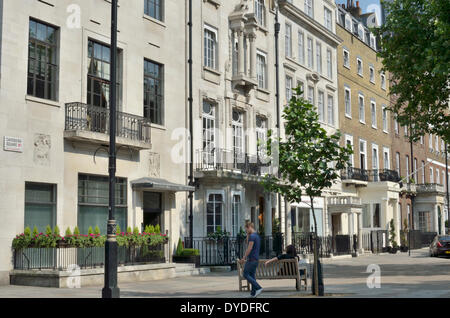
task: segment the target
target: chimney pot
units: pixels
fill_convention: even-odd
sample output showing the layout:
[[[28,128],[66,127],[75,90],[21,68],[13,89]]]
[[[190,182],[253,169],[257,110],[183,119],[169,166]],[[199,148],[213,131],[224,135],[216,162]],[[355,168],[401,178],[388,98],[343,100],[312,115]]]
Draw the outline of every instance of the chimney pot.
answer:
[[[359,9],[359,1],[356,1],[356,5]]]

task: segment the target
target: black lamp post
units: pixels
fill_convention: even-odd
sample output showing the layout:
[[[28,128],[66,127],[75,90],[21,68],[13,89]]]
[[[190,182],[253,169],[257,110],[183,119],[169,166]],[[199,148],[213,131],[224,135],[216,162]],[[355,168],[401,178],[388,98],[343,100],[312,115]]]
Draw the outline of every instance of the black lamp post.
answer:
[[[110,124],[110,136],[109,159],[109,210],[107,228],[107,240],[105,246],[104,286],[102,290],[102,298],[120,298],[120,290],[117,286],[117,266],[118,260],[116,234],[115,207],[115,198],[116,148],[116,84],[117,80],[116,76],[117,56],[117,14],[118,0],[111,0],[111,41],[110,54],[111,58],[110,87],[110,112],[109,116]]]
[[[446,178],[445,176],[446,184],[446,190],[447,208],[447,212],[448,216],[447,217],[448,223],[450,223],[450,201],[449,186],[449,182],[448,178],[449,174],[448,161],[448,152],[449,148],[448,147],[447,142],[445,142],[445,156],[446,174]],[[445,232],[444,234],[446,234]]]
[[[275,61],[276,83],[276,111],[277,117],[276,122],[277,134],[277,138],[280,138],[280,95],[279,72],[279,41],[280,25],[278,17],[279,17],[279,8],[278,1],[274,4],[276,5],[275,22],[275,27],[274,25],[275,33]],[[281,196],[278,192],[278,206],[279,216],[278,214],[279,220],[279,234],[281,239],[282,226],[281,203]],[[285,227],[286,238],[287,240],[287,233],[288,229]],[[280,173],[278,169],[278,176],[280,176]]]

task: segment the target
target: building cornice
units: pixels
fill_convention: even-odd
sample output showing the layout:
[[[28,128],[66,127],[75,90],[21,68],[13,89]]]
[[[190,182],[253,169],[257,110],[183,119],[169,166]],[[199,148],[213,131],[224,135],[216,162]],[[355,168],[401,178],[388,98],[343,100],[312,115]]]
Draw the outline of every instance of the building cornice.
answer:
[[[302,26],[305,26],[311,30],[313,30],[320,34],[323,37],[334,44],[337,48],[337,46],[344,41],[335,34],[313,19],[304,13],[304,12],[294,5],[290,3],[285,0],[279,0],[279,6],[281,13],[297,23]]]

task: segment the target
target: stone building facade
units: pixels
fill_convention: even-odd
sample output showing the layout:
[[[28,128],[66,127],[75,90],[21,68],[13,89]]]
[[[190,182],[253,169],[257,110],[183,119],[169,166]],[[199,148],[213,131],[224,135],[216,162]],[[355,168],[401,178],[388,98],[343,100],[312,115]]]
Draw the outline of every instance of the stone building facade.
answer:
[[[361,201],[361,210],[353,220],[353,228],[365,233],[376,230],[388,230],[391,218],[397,223],[399,213],[398,209],[399,177],[393,169],[392,158],[392,145],[393,133],[391,129],[391,115],[385,108],[390,104],[388,76],[380,72],[383,62],[377,57],[378,41],[368,28],[378,24],[374,13],[362,14],[362,10],[358,5],[348,6],[343,5],[338,7],[337,35],[343,40],[338,49],[337,61],[338,69],[340,126],[343,136],[341,145],[350,144],[355,152],[349,163],[349,167],[342,173],[343,185],[343,191],[349,195],[359,197]],[[340,225],[342,220],[338,213],[333,221],[334,234],[342,232]],[[398,224],[395,223],[398,232]]]
[[[279,22],[281,27],[280,36],[280,81],[282,89],[281,98],[281,104],[286,105],[292,95],[292,88],[300,86],[303,91],[303,97],[316,106],[321,126],[330,134],[335,133],[339,127],[338,102],[339,104],[337,70],[336,59],[338,52],[337,48],[341,40],[336,33],[336,5],[331,1],[321,1],[295,0],[293,1],[279,1]],[[285,232],[288,244],[291,240],[291,232],[311,232],[314,224],[308,197],[303,197],[301,202],[291,203],[283,202],[282,206],[285,216]],[[329,211],[329,203],[333,196],[339,193],[342,185],[338,182],[320,196],[314,199],[315,212],[317,220],[318,232],[320,236],[330,235],[331,217]],[[284,125],[281,123],[281,136],[284,136]]]
[[[11,265],[11,242],[15,235],[23,232],[25,226],[38,226],[43,233],[47,225],[58,225],[63,233],[67,227],[79,226],[81,232],[87,232],[87,226],[98,226],[105,234],[108,208],[108,118],[110,66],[109,54],[111,1],[58,0],[36,1],[1,1],[0,12],[0,72],[0,134],[3,142],[0,151],[0,215],[3,220],[0,230],[0,281],[8,284]],[[150,6],[150,1],[120,1],[118,12],[118,92],[117,173],[117,195],[116,218],[121,229],[159,223],[163,231],[168,233],[171,239],[169,250],[173,250],[179,237],[181,220],[178,212],[186,206],[187,174],[185,166],[172,160],[171,149],[180,142],[172,137],[174,129],[186,126],[186,106],[185,77],[181,74],[186,66],[185,35],[186,15],[178,0],[166,0],[164,9]]]

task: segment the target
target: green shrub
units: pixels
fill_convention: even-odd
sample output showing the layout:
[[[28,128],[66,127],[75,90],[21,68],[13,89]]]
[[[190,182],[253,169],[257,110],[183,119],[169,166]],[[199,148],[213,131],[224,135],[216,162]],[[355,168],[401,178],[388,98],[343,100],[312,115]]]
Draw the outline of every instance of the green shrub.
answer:
[[[70,231],[70,227],[67,227],[66,231],[65,232],[65,236],[71,236],[72,234],[71,229]]]
[[[37,227],[35,226],[34,225],[33,230],[32,236],[34,237],[40,234],[39,233],[39,232]]]
[[[138,235],[139,234],[139,230],[138,227],[134,227],[133,232],[134,235]]]
[[[44,234],[49,235],[53,234],[53,232],[50,226],[51,225],[47,225],[46,229],[46,233]]]
[[[176,253],[177,256],[181,256],[184,248],[183,247],[182,241],[181,238],[179,238],[177,246]]]
[[[76,227],[75,225],[74,232],[73,234],[76,235],[80,235],[80,231],[77,225]]]
[[[30,227],[27,226],[24,230],[24,235],[28,237],[31,236],[31,231]]]
[[[188,249],[183,249],[180,256],[188,257],[191,256],[196,256],[200,255],[200,253],[198,249],[186,248]]]
[[[148,229],[148,233],[155,233],[155,230],[153,225],[149,225]]]
[[[395,239],[396,237],[394,221],[394,219],[391,219],[390,224],[390,238],[389,240],[392,245],[394,248],[398,247],[398,244]]]
[[[128,226],[127,229],[126,233],[127,232],[128,233],[132,233],[132,230],[130,226]]]
[[[58,226],[56,224],[53,230],[53,234],[54,234],[58,236],[60,235],[60,230]]]
[[[89,226],[88,231],[87,235],[88,233],[88,235],[93,234],[93,231],[92,226]]]
[[[98,226],[95,226],[94,230],[94,234],[98,235],[102,234],[100,232],[100,230]]]
[[[121,233],[121,229],[119,225],[117,223],[116,230],[116,235],[122,234]]]
[[[154,228],[154,233],[159,234],[161,233],[160,225],[158,223]]]

